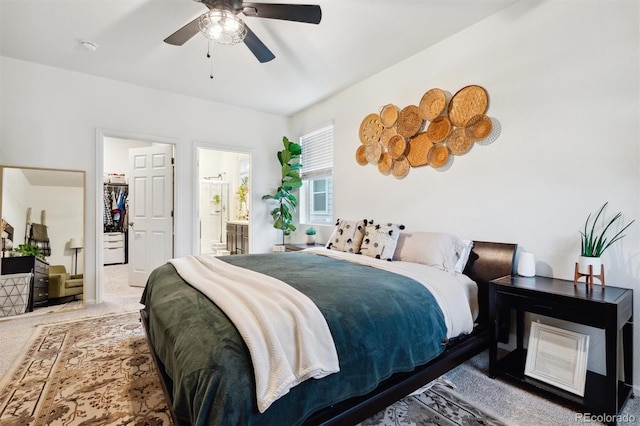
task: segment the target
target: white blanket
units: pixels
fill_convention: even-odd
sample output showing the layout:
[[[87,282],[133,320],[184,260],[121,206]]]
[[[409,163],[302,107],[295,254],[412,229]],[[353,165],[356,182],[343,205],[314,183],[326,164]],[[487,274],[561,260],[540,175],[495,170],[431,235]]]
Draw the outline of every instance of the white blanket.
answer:
[[[339,362],[334,342],[325,319],[317,307],[309,298],[292,287],[274,278],[229,264],[213,257],[197,256],[169,260],[184,280],[204,294],[220,307],[236,326],[249,349],[255,374],[257,402],[259,411],[263,412],[276,400],[287,393],[296,385],[309,378],[321,378],[339,371]]]

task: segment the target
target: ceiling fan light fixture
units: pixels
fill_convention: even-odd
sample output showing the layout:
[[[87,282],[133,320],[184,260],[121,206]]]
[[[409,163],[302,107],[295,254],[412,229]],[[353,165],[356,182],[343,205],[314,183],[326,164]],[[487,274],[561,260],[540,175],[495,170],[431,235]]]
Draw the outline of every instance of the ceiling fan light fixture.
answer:
[[[199,20],[199,28],[203,35],[212,41],[223,44],[236,44],[243,41],[247,33],[247,29],[244,23],[236,14],[231,11],[223,9],[211,9],[210,11],[202,15]]]

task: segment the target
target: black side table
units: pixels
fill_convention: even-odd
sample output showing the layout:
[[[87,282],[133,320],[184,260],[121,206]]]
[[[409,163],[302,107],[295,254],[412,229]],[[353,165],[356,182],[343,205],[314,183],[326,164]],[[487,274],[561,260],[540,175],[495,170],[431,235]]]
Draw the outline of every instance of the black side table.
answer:
[[[320,247],[324,245],[320,244],[317,244],[295,243],[287,243],[289,244],[285,244],[285,251],[290,252],[299,251],[308,248],[316,247]]]
[[[609,286],[603,287],[596,285],[590,292],[582,282],[575,289],[572,281],[543,277],[506,276],[490,282],[490,303],[493,307],[491,320],[489,373],[491,377],[502,376],[512,380],[528,389],[571,404],[590,413],[608,414],[613,420],[632,393],[633,371],[633,290]],[[529,312],[605,330],[606,375],[602,375],[588,370],[584,397],[577,395],[524,375],[526,352],[524,345],[524,312]],[[516,311],[516,349],[498,360],[497,349],[499,326],[505,321],[502,317],[513,309]],[[618,381],[618,358],[619,336],[622,335],[624,380]]]

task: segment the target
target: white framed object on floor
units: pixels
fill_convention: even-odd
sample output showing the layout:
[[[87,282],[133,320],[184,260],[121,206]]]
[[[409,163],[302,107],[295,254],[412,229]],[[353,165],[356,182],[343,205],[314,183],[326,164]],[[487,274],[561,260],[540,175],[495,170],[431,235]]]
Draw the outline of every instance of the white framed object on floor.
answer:
[[[589,336],[532,321],[524,374],[536,379],[581,396],[584,396],[586,378],[589,341]]]

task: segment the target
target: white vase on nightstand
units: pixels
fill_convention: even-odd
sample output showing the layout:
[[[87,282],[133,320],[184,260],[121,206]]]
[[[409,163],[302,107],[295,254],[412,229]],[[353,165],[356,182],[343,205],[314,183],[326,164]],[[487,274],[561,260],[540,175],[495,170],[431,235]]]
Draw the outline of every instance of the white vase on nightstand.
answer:
[[[518,259],[518,264],[517,269],[518,275],[526,277],[534,277],[536,273],[535,268],[535,259],[533,253],[521,252]]]

